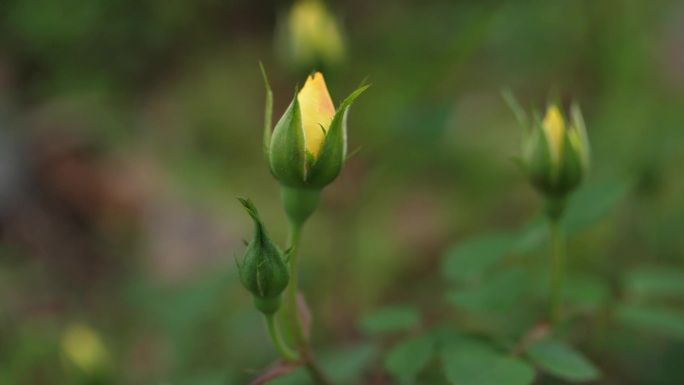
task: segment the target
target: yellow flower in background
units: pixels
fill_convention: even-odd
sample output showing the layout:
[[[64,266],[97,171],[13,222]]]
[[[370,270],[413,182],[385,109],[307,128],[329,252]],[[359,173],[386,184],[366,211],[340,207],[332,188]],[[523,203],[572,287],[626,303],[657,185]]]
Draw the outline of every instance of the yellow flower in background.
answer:
[[[64,354],[69,361],[88,374],[93,374],[107,367],[109,363],[109,355],[107,350],[97,333],[91,328],[85,325],[79,324],[72,324],[63,332],[61,340],[61,347]]]
[[[329,67],[337,65],[344,60],[346,53],[343,36],[334,15],[330,12],[321,0],[297,0],[284,19],[282,27],[278,29],[278,40],[281,51],[287,62],[295,67],[308,71],[312,68],[317,68],[321,66]]]
[[[577,105],[571,106],[571,119],[567,120],[557,105],[549,105],[543,120],[533,122],[531,134],[526,142],[523,163],[524,167],[534,186],[546,195],[559,197],[565,195],[576,188],[588,173],[589,165],[589,145],[581,112]]]
[[[332,100],[330,96],[323,75],[319,72],[317,72],[308,77],[306,82],[301,90],[298,94],[298,98],[301,114],[302,124],[304,131],[305,150],[316,158],[319,153],[325,137],[325,133],[328,129],[336,112]]]

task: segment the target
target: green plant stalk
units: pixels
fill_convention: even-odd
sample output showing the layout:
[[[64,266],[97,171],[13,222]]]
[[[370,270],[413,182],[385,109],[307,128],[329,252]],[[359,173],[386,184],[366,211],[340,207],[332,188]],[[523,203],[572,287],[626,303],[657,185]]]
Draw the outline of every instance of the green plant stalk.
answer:
[[[561,303],[565,264],[565,242],[563,229],[559,219],[551,219],[550,224],[552,254],[551,275],[549,305],[549,316],[552,324],[557,324],[562,320],[560,308]]]
[[[308,341],[298,310],[297,296],[298,280],[297,256],[302,224],[290,220],[289,227],[288,246],[289,252],[290,282],[286,290],[286,302],[290,315],[290,321],[293,328],[293,333],[298,347],[304,358],[306,367],[311,377],[317,385],[328,385],[332,384],[314,358],[311,350],[310,341]]]
[[[289,320],[288,324],[291,334],[294,338],[296,346],[309,373],[316,384],[325,385],[331,384],[313,357],[311,345],[298,308],[298,253],[301,231],[304,224],[315,211],[320,200],[321,189],[300,189],[281,185],[281,198],[283,207],[289,222],[287,247],[288,251],[288,261],[290,273],[290,281],[285,293],[285,299],[286,315]]]
[[[302,225],[294,222],[290,221],[289,226],[289,232],[287,245],[289,258],[290,281],[286,291],[286,305],[290,314],[290,321],[293,328],[293,333],[297,344],[300,349],[307,343],[303,326],[298,311],[297,300],[298,278],[298,268],[297,264],[298,256],[298,248]]]
[[[297,362],[301,360],[299,354],[294,350],[289,347],[282,337],[276,322],[274,314],[268,314],[264,316],[268,331],[269,336],[272,344],[275,348],[279,354],[285,361],[292,362]]]

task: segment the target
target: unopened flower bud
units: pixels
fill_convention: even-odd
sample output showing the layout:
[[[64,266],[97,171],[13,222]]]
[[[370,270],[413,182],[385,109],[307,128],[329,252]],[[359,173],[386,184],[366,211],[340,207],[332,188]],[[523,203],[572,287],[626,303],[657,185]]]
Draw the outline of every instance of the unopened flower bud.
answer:
[[[322,0],[296,0],[287,14],[281,18],[277,32],[276,40],[280,55],[286,64],[293,69],[306,73],[312,68],[324,68],[329,69],[337,66],[344,61],[346,54],[345,44],[341,28],[335,17],[326,6]]]
[[[589,167],[589,147],[583,119],[580,110],[575,104],[572,108],[570,121],[566,120],[557,106],[552,105],[548,107],[543,121],[537,120],[533,122],[532,130],[525,144],[523,163],[524,169],[534,186],[545,195],[550,198],[562,198],[577,187],[588,173]]]
[[[321,189],[333,181],[339,174],[346,160],[347,150],[346,115],[351,104],[368,86],[361,87],[352,93],[336,111],[322,74],[317,72],[308,77],[304,86],[295,97],[287,110],[276,125],[273,133],[267,128],[265,133],[266,153],[270,168],[273,174],[283,186],[298,189]]]
[[[253,238],[247,247],[243,261],[238,265],[240,278],[243,285],[253,296],[254,303],[258,310],[265,314],[273,314],[281,307],[281,295],[289,283],[289,271],[284,253],[270,237],[261,221],[255,206],[252,201],[248,199],[238,198],[248,213],[254,221],[255,229]]]

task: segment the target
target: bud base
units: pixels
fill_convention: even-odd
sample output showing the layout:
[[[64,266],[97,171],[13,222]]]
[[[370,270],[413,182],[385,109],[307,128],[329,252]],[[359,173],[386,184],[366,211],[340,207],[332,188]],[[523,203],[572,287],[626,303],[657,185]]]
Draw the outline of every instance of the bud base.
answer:
[[[321,189],[300,189],[284,186],[281,186],[281,199],[284,210],[289,220],[294,224],[301,227],[307,219],[311,216],[318,206],[321,194]]]
[[[282,304],[282,296],[280,295],[273,297],[258,297],[253,295],[252,297],[255,307],[262,313],[266,315],[270,315],[274,314],[278,311]]]

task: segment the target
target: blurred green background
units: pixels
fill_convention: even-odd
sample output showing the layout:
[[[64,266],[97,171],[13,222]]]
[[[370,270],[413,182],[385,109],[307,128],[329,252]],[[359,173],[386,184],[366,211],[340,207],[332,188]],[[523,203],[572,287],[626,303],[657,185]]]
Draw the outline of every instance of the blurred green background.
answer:
[[[451,246],[488,231],[525,232],[539,212],[540,200],[511,160],[520,153],[522,132],[499,92],[509,86],[525,108],[543,109],[550,95],[566,103],[580,101],[592,146],[593,169],[574,211],[582,225],[570,240],[569,270],[591,278],[608,307],[620,301],[641,301],[630,278],[644,271],[677,272],[684,268],[684,177],[684,3],[674,0],[448,1],[343,1],[327,3],[337,28],[319,47],[306,52],[308,31],[291,35],[291,1],[4,0],[0,8],[0,384],[244,384],[276,357],[248,294],[237,280],[234,257],[243,255],[242,239],[250,239],[253,225],[234,197],[253,198],[274,239],[285,243],[286,221],[279,202],[279,188],[263,161],[262,132],[265,91],[258,64],[263,62],[274,90],[274,120],[281,115],[313,66],[324,71],[333,102],[338,103],[366,78],[373,85],[353,106],[348,119],[350,150],[359,149],[335,182],[326,188],[320,209],[305,227],[301,254],[302,286],[314,315],[315,349],[330,352],[341,372],[359,374],[350,383],[393,384],[377,362],[386,342],[368,336],[357,324],[360,316],[387,304],[413,304],[420,310],[423,324],[456,323],[463,318],[446,300],[440,265]],[[679,297],[663,299],[675,315],[662,322],[632,316],[644,331],[595,315],[572,337],[602,370],[601,384],[684,384],[684,288]],[[75,365],[69,354],[69,330],[87,327],[103,346],[90,352],[101,359],[95,374]],[[521,248],[511,263],[524,263],[531,280],[547,272],[547,247]],[[527,312],[539,298],[525,297],[513,305]],[[92,349],[91,336],[76,339]],[[540,376],[538,383],[560,383]]]

